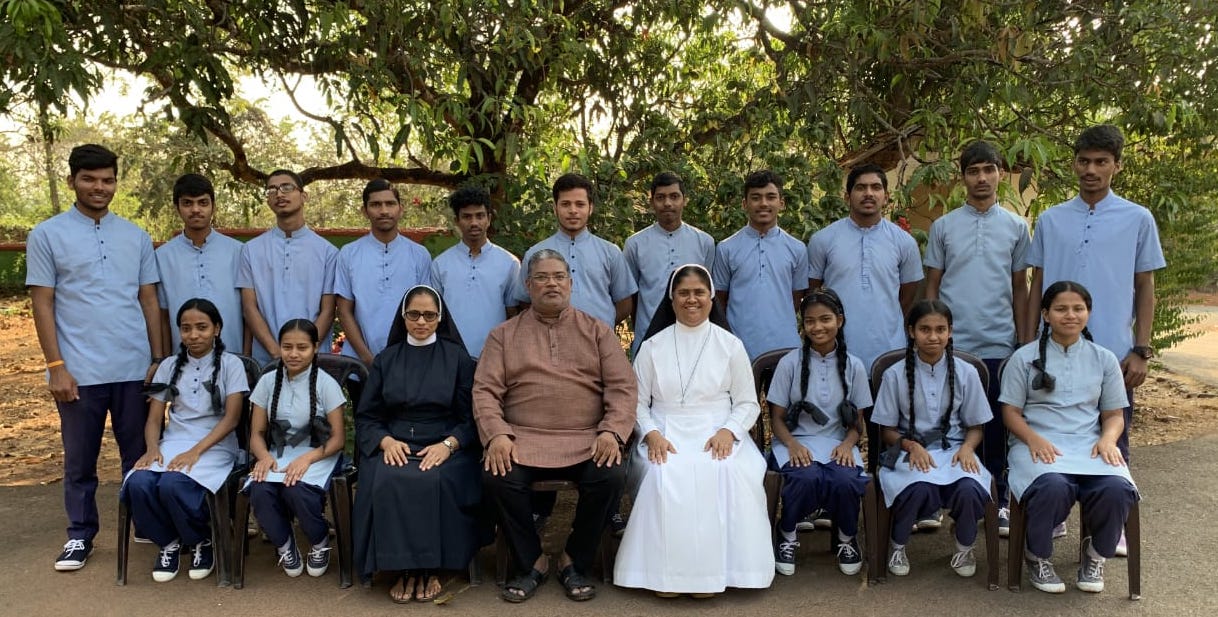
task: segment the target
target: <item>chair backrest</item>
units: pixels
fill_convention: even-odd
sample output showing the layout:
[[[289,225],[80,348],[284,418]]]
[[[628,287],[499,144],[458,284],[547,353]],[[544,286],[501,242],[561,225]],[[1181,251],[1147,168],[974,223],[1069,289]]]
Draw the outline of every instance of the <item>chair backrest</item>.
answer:
[[[772,434],[768,405],[766,401],[766,394],[773,377],[775,367],[781,358],[794,348],[783,348],[766,352],[757,357],[752,363],[752,370],[759,403],[762,407],[756,423],[750,430],[750,434],[760,450],[764,453],[768,452]]]

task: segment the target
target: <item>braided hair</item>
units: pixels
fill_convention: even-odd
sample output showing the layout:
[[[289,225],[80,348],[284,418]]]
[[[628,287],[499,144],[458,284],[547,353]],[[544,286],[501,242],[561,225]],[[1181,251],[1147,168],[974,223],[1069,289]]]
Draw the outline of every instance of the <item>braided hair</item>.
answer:
[[[279,332],[278,339],[281,343],[286,334],[293,331],[304,332],[314,346],[320,342],[318,329],[312,321],[299,318],[290,320],[283,325]],[[268,413],[270,423],[275,423],[277,416],[278,404],[283,381],[286,374],[286,367],[281,360],[276,370],[275,384]],[[316,353],[310,362],[309,389],[309,414],[310,418],[316,413],[317,403],[317,397],[316,384],[318,369]]]
[[[1048,322],[1042,318],[1042,324],[1040,336],[1038,342],[1038,356],[1032,361],[1032,365],[1038,372],[1031,383],[1032,390],[1044,390],[1051,393],[1055,388],[1055,377],[1047,371],[1047,362],[1046,351],[1051,332]],[[1062,293],[1071,292],[1078,294],[1083,300],[1089,313],[1092,307],[1092,298],[1088,290],[1080,284],[1074,281],[1062,280],[1054,283],[1047,288],[1042,296],[1041,307],[1042,314],[1047,313],[1056,297]],[[1085,326],[1082,330],[1082,335],[1086,340],[1091,341],[1093,336]]]
[[[218,415],[222,413],[222,401],[219,390],[219,379],[221,368],[222,357],[225,347],[219,333],[223,326],[223,320],[217,307],[209,300],[202,298],[191,298],[182,304],[177,313],[176,322],[180,330],[185,312],[189,310],[195,310],[207,316],[217,330],[213,343],[212,360],[212,375],[210,381],[204,384],[211,395],[212,408],[213,414]],[[173,371],[167,383],[172,387],[167,390],[166,402],[171,402],[176,397],[177,391],[176,384],[188,359],[188,351],[184,342],[180,342],[178,352],[175,357]]]
[[[822,287],[812,291],[801,300],[800,307],[800,314],[801,320],[812,306],[819,305],[825,306],[835,315],[845,320],[843,303],[837,293],[831,289]],[[850,386],[846,374],[848,360],[843,320],[842,327],[838,327],[835,338],[837,369],[842,389],[844,400],[850,400],[851,396]],[[801,326],[802,349],[801,354],[800,393],[806,395],[809,378],[809,363],[811,347],[810,338]]]
[[[931,315],[942,315],[950,327],[954,321],[949,305],[939,300],[924,299],[914,304],[906,319],[907,341],[905,368],[908,390],[909,414],[909,427],[906,435],[916,434],[915,401],[916,349],[913,333],[918,322],[925,317]],[[949,336],[945,351],[947,366],[948,403],[945,413],[949,419],[955,405],[956,373],[953,342]]]

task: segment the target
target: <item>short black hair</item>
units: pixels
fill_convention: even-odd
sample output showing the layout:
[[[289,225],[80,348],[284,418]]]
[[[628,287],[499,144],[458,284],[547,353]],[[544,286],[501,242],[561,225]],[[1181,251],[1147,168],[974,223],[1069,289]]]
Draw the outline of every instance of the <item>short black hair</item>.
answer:
[[[574,173],[567,173],[562,175],[555,181],[552,191],[552,196],[555,203],[558,202],[559,193],[580,188],[585,189],[588,198],[589,204],[594,204],[594,193],[593,186],[590,180],[582,175]]]
[[[396,200],[400,203],[401,199],[397,188],[387,180],[382,178],[378,178],[372,180],[367,183],[362,192],[362,201],[363,207],[367,207],[369,199],[372,193],[388,190],[392,192]]]
[[[685,191],[683,180],[676,172],[667,171],[657,174],[653,179],[650,186],[650,196],[654,196],[656,189],[667,186],[676,185],[683,195]]]
[[[101,145],[93,144],[83,144],[73,148],[70,153],[68,161],[71,176],[75,176],[79,171],[84,170],[113,169],[116,177],[118,173],[118,155]]]
[[[1074,145],[1074,155],[1086,150],[1100,150],[1109,152],[1113,155],[1114,161],[1119,162],[1124,144],[1124,137],[1119,128],[1111,124],[1100,124],[1086,129],[1080,134]]]
[[[980,163],[991,163],[995,165],[1000,169],[1003,169],[1005,165],[997,148],[992,144],[986,141],[979,140],[970,143],[962,150],[959,160],[960,169],[962,173],[970,166]]]
[[[878,165],[869,163],[851,169],[847,177],[846,184],[846,193],[849,194],[852,190],[857,182],[858,178],[867,174],[878,174],[883,187],[887,192],[888,186],[888,181],[886,171]]]
[[[285,175],[291,177],[298,189],[303,189],[304,185],[300,175],[293,171],[286,169],[277,169],[268,174],[267,178],[268,182],[270,178],[279,175]]]
[[[781,193],[783,186],[783,180],[778,174],[768,169],[763,169],[751,172],[744,178],[744,192],[746,196],[750,189],[754,189],[763,188],[772,183]]]
[[[214,187],[210,180],[199,174],[189,173],[181,176],[175,181],[172,194],[173,204],[176,206],[182,197],[197,197],[205,195],[209,196],[212,201],[215,202],[215,194]]]
[[[470,206],[485,206],[488,215],[492,213],[490,195],[486,189],[476,186],[465,186],[459,188],[451,194],[448,199],[449,205],[452,210],[455,217],[459,216],[461,209]]]

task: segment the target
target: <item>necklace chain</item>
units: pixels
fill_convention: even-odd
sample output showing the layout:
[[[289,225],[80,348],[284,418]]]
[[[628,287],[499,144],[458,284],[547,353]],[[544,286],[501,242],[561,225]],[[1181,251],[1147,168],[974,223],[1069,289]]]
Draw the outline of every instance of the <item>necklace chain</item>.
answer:
[[[681,396],[680,401],[683,406],[686,399],[686,394],[693,380],[698,365],[708,343],[711,334],[711,330],[708,326],[706,335],[703,338],[702,344],[691,368],[688,379],[684,377],[681,367],[680,355],[679,351],[680,347],[680,343],[674,335],[674,353],[678,370],[678,379],[681,386]]]

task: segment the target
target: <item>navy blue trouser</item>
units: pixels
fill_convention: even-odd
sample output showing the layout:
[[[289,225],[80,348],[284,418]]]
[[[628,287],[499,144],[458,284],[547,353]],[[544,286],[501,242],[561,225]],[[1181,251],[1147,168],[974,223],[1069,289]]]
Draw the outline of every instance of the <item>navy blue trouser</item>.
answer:
[[[1137,497],[1136,489],[1124,478],[1117,476],[1095,476],[1071,474],[1049,473],[1038,477],[1023,494],[1021,504],[1025,512],[1027,551],[1043,560],[1051,557],[1053,549],[1052,529],[1058,522],[1066,520],[1075,502],[1080,504],[1082,520],[1092,538],[1092,546],[1099,555],[1106,558],[1114,556],[1128,513]]]
[[[129,501],[131,514],[137,528],[158,546],[165,547],[177,539],[184,546],[193,546],[211,538],[210,519],[206,496],[209,491],[185,474],[176,471],[158,472],[139,470],[133,472],[127,479],[124,490]]]
[[[136,381],[78,386],[79,399],[71,402],[56,402],[61,424],[61,434],[64,451],[64,504],[69,523],[67,531],[68,538],[92,541],[100,529],[96,497],[98,483],[97,466],[107,414],[109,413],[114,436],[119,448],[122,472],[124,476],[145,452],[144,430],[148,412],[146,397],[141,393],[142,381]]]
[[[270,541],[277,547],[283,546],[292,535],[292,518],[295,517],[310,543],[315,546],[325,541],[328,536],[328,525],[324,517],[325,491],[314,485],[298,482],[290,487],[278,482],[251,482],[249,489],[249,501],[256,518]]]
[[[857,536],[860,505],[868,479],[855,466],[846,467],[833,462],[814,462],[808,467],[796,467],[788,463],[780,471],[783,477],[782,500],[782,514],[779,527],[784,532],[794,532],[797,523],[817,509],[823,509],[829,511],[840,533],[849,536]]]
[[[979,529],[978,522],[984,515],[985,506],[991,500],[988,491],[975,480],[964,478],[949,485],[942,486],[924,482],[917,482],[908,486],[896,497],[890,510],[892,519],[892,541],[899,545],[907,544],[912,533],[912,528],[920,513],[929,510],[936,511],[946,507],[956,524],[955,533],[957,542],[964,546],[973,546]]]

